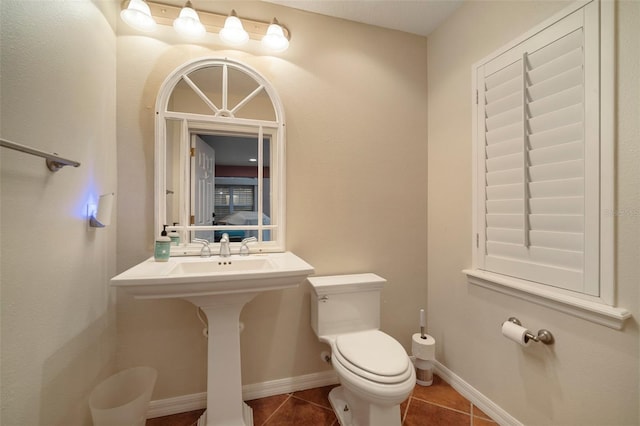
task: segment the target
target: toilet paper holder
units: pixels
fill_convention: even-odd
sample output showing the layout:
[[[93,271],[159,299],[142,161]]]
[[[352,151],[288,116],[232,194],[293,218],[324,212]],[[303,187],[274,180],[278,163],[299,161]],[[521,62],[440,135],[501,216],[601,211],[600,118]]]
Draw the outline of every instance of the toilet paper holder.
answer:
[[[550,331],[541,328],[535,336],[532,332],[527,332],[525,336],[526,338],[535,342],[540,342],[546,345],[554,344],[554,338]],[[507,320],[519,326],[522,326],[522,323],[515,317],[511,317]]]

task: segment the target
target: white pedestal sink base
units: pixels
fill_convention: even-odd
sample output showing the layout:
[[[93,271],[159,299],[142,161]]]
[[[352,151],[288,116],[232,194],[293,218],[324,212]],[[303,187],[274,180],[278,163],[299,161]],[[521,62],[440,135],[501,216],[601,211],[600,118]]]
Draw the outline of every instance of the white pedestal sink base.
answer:
[[[139,299],[160,299],[177,298],[186,300],[201,308],[207,316],[208,329],[207,411],[198,422],[198,426],[253,426],[252,409],[242,401],[242,393],[239,318],[242,307],[260,292],[298,287],[301,281],[314,272],[313,267],[290,252],[280,252],[223,258],[215,255],[210,258],[173,257],[167,262],[156,262],[152,257],[111,279],[111,285],[122,287]]]
[[[245,403],[243,403],[244,424],[249,425],[253,425],[253,417],[252,408]],[[196,426],[207,426],[207,410],[201,415],[196,424]]]
[[[241,364],[239,318],[243,306],[258,294],[251,292],[208,297],[200,296],[196,299],[187,299],[202,309],[206,313],[208,324],[208,357],[207,392],[207,410],[199,420],[197,425],[210,426],[253,426],[253,420],[252,409],[242,401]]]

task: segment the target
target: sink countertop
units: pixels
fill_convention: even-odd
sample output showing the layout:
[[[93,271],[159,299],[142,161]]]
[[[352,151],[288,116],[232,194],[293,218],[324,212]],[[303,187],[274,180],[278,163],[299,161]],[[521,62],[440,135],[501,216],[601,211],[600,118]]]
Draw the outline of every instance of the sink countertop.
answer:
[[[229,257],[212,256],[208,258],[194,257],[172,257],[166,262],[156,262],[152,257],[112,278],[111,285],[124,288],[138,298],[167,298],[262,291],[295,287],[314,271],[313,267],[291,252],[252,254],[248,256],[233,255]]]

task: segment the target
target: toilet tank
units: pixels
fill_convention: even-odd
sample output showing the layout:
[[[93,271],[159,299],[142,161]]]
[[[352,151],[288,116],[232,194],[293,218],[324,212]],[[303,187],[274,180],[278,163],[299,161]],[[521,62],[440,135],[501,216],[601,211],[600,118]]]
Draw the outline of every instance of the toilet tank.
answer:
[[[364,274],[340,275],[307,278],[312,287],[311,298],[311,324],[313,329],[318,337],[328,336],[373,329],[380,329],[380,311],[381,291],[386,280],[378,275],[371,273]]]

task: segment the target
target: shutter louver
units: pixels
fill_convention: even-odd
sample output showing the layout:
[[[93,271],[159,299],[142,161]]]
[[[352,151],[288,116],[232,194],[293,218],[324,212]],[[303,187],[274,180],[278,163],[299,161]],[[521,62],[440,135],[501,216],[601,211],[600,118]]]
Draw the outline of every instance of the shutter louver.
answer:
[[[484,126],[485,172],[484,176],[485,222],[483,269],[570,290],[583,291],[584,284],[585,164],[585,73],[584,31],[581,23],[548,40],[541,36],[522,47],[519,56],[512,51],[485,65],[480,75],[484,85],[480,85],[479,118]]]

